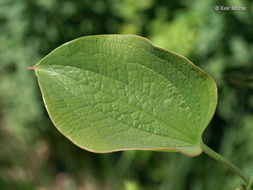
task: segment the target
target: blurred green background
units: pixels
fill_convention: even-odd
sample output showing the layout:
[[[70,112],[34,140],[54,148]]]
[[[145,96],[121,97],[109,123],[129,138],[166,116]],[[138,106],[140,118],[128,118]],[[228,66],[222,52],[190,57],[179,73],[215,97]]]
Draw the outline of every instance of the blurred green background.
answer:
[[[143,151],[132,151],[103,154],[94,154],[78,148],[59,133],[52,124],[45,110],[34,73],[26,68],[35,64],[43,57],[56,47],[75,38],[86,35],[114,33],[121,34],[137,34],[149,38],[154,44],[177,52],[185,56],[211,74],[217,82],[219,90],[219,99],[217,111],[212,121],[204,134],[204,140],[209,146],[234,162],[249,176],[253,173],[253,2],[249,0],[224,0],[220,1],[200,0],[181,0],[175,1],[161,0],[24,0],[0,0],[0,190],[134,190],[225,190],[236,189],[243,181],[222,165],[203,154],[198,157],[190,158],[177,153],[166,153]],[[216,5],[239,5],[246,6],[247,10],[243,12],[235,11],[222,12],[213,10]]]

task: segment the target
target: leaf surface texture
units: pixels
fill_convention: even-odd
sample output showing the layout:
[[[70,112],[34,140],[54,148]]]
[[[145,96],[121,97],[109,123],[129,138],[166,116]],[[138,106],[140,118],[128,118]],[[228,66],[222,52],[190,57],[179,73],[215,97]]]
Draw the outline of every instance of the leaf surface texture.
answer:
[[[52,121],[59,131],[77,145],[87,150],[95,152],[108,152],[133,149],[175,151],[179,151],[190,156],[199,155],[202,151],[200,146],[202,134],[212,117],[216,108],[217,98],[216,84],[210,76],[185,58],[177,54],[155,46],[144,38],[130,35],[100,35],[79,38],[57,48],[44,58],[34,67],[40,87],[45,105]]]

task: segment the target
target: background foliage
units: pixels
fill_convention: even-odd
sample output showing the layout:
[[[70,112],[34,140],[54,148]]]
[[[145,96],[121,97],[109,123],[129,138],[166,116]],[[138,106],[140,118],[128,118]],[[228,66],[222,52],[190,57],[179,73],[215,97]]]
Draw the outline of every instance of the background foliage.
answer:
[[[204,134],[204,141],[212,147],[239,165],[248,176],[253,173],[253,40],[253,3],[249,0],[231,0],[221,1],[199,0],[181,0],[177,1],[157,0],[87,0],[80,1],[61,0],[0,0],[0,190],[29,190],[33,189],[40,190],[107,190],[111,189],[140,190],[158,189],[163,190],[234,189],[242,183],[240,179],[223,166],[204,155],[193,158],[186,157],[177,153],[165,153],[142,151],[133,151],[104,154],[94,154],[80,149],[71,143],[54,128],[45,111],[34,73],[25,68],[33,65],[52,50],[65,42],[84,35],[115,33],[126,34],[138,34],[148,38],[157,45],[164,47],[182,54],[211,74],[215,79],[219,88],[219,99],[217,111],[210,125]],[[214,6],[221,5],[232,5],[241,4],[247,7],[247,11],[243,12],[233,11],[224,12],[214,11]]]

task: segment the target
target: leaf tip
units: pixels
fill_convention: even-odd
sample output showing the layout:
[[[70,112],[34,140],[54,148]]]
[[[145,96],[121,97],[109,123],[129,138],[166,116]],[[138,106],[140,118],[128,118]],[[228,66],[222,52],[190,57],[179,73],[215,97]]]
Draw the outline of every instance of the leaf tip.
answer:
[[[30,66],[32,67],[27,67],[27,69],[32,70],[34,70],[35,72],[36,67],[34,66]]]

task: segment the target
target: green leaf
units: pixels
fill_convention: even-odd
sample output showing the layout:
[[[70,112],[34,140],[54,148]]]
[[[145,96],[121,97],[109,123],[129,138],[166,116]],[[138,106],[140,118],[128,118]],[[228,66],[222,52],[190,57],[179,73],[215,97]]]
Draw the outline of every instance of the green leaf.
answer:
[[[144,150],[177,151],[193,157],[201,153],[202,134],[214,114],[217,101],[217,90],[215,82],[209,75],[185,58],[177,54],[155,46],[145,38],[131,35],[99,35],[83,37],[64,44],[53,51],[32,68],[36,73],[46,108],[52,121],[58,130],[76,145],[89,151],[102,153],[125,150]]]

